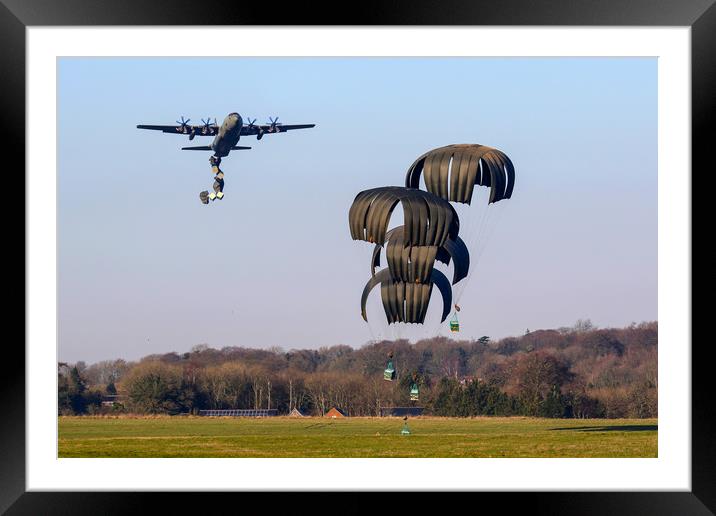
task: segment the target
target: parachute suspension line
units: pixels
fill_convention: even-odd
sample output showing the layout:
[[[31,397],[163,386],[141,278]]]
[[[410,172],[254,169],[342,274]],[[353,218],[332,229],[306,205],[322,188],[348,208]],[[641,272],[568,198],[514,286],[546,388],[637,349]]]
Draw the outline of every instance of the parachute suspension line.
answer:
[[[494,206],[491,211],[496,213],[490,215],[490,220],[482,236],[483,245],[478,247],[477,253],[476,260],[479,261],[484,252],[487,245],[491,239],[495,232],[495,228],[500,224],[498,224],[502,217],[502,206]],[[472,271],[468,271],[468,274]]]
[[[480,212],[478,217],[467,217],[468,226],[467,237],[472,245],[476,245],[475,237],[484,223],[484,220],[486,216],[489,205],[482,200],[483,195],[480,195],[483,190],[479,185],[474,185],[473,193],[473,197],[469,205],[465,205],[468,210],[467,213],[472,213],[476,205],[481,207],[479,208]],[[480,159],[479,168],[481,175],[483,172],[483,161]]]
[[[466,277],[459,283],[462,283],[457,290],[455,302],[458,305],[468,285],[487,244],[487,239],[486,235],[492,225],[493,213],[495,206],[488,206],[483,213],[476,231],[472,234],[468,236],[471,242],[469,249],[473,250],[474,255],[471,255],[471,264]]]
[[[453,289],[455,293],[455,303],[458,304],[462,296],[469,281],[470,276],[475,268],[479,254],[478,249],[484,245],[481,237],[484,232],[484,228],[489,224],[491,208],[491,206],[486,205],[476,189],[473,194],[473,205],[466,207],[475,210],[475,204],[480,205],[479,214],[475,216],[466,216],[467,227],[465,233],[462,237],[471,253],[470,260],[471,264],[468,270],[468,275],[455,285]],[[465,211],[469,214],[471,212]],[[481,198],[475,199],[477,197]]]
[[[431,335],[428,334],[429,328],[427,325],[423,324],[422,333],[423,331],[423,339],[426,339],[430,337]],[[434,331],[433,334],[435,333]]]
[[[369,331],[371,335],[372,340],[371,341],[372,343],[376,343],[378,340],[374,331],[373,330],[372,325],[369,320],[366,324],[367,324]]]
[[[479,268],[479,264],[484,253],[502,217],[503,207],[500,203],[495,203],[479,202],[484,206],[478,219],[480,223],[469,225],[474,219],[468,217],[468,228],[463,239],[466,240],[468,247],[471,251],[471,264],[466,277],[453,287],[454,295],[454,304],[458,306],[466,290],[467,285],[469,285],[474,271]],[[459,332],[459,324],[456,313],[454,313],[455,323],[452,319],[449,324],[451,332]],[[474,197],[478,194],[476,190]]]
[[[394,343],[396,340],[397,329],[396,326],[399,323],[389,323],[388,327],[389,327],[391,338],[391,339]]]
[[[476,232],[470,235],[472,241],[473,249],[479,250],[477,249],[483,246],[482,236],[483,236],[485,229],[489,222],[493,207],[489,203],[489,198],[484,200],[479,199],[480,204],[483,206],[479,224]],[[482,173],[486,173],[484,165],[484,161],[480,160]],[[489,196],[489,191],[479,190]]]
[[[438,317],[437,320],[434,325],[433,330],[431,335],[436,336],[441,336],[442,332],[442,329],[443,321],[440,320],[440,317]]]
[[[381,325],[381,320],[379,315],[377,314],[372,318],[369,312],[368,317],[368,324],[370,331],[374,338],[374,341],[377,342],[384,340],[388,340],[388,336],[386,333],[387,328]],[[375,305],[375,299],[374,302]]]
[[[369,304],[366,307],[367,320],[366,325],[367,325],[372,338],[372,342],[378,342],[380,339],[380,334],[377,328],[374,328],[374,323],[375,325],[374,319],[369,312],[368,308]],[[370,304],[370,297],[368,302]]]
[[[481,233],[481,242],[476,247],[474,263],[471,256],[471,266],[466,277],[460,283],[464,283],[457,294],[455,303],[459,305],[460,300],[465,290],[466,285],[470,282],[476,264],[480,263],[482,255],[495,232],[496,227],[498,227],[503,213],[502,206],[494,205],[487,217],[485,227]],[[492,214],[495,210],[497,214]]]
[[[494,220],[487,229],[486,233],[484,237],[485,244],[488,244],[495,232],[495,228],[498,224],[499,221],[502,217],[502,209],[498,209],[496,214],[492,217]],[[483,248],[479,250],[478,255],[478,261],[485,250],[483,245]]]
[[[503,204],[495,203],[490,204],[479,199],[478,203],[484,206],[479,219],[479,223],[476,230],[470,228],[465,237],[469,240],[468,249],[475,252],[471,256],[471,265],[465,278],[455,286],[455,303],[458,305],[462,297],[475,269],[480,262],[483,254],[502,217]],[[481,171],[485,170],[484,161],[480,160]],[[477,196],[477,189],[473,195]],[[469,217],[467,221],[473,221]],[[489,196],[489,189],[487,193]]]

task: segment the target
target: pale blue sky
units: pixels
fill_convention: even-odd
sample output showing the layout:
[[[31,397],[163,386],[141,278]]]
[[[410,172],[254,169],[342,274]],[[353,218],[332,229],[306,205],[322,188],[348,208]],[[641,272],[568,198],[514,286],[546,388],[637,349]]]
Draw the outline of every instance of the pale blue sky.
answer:
[[[517,179],[513,197],[496,205],[500,214],[461,298],[461,338],[504,337],[535,329],[565,326],[587,317],[600,327],[657,319],[657,59],[648,58],[286,58],[64,58],[58,65],[58,192],[59,360],[136,359],[150,353],[189,350],[193,345],[304,348],[346,344],[357,347],[383,333],[374,317],[370,328],[360,317],[360,293],[369,276],[370,245],[350,239],[346,214],[355,195],[365,188],[403,184],[405,171],[417,156],[432,148],[452,143],[480,143],[502,149],[515,163]],[[180,146],[209,144],[211,140],[137,130],[136,124],[171,124],[182,115],[197,123],[208,115],[220,121],[232,110],[265,122],[277,114],[283,123],[317,123],[314,129],[240,140],[254,149],[234,152],[221,163],[226,175],[225,200],[204,206],[197,195],[212,184],[207,152],[180,151]],[[434,322],[441,301],[434,291],[428,325],[408,337],[450,332]],[[379,291],[375,290],[369,314],[380,315]]]

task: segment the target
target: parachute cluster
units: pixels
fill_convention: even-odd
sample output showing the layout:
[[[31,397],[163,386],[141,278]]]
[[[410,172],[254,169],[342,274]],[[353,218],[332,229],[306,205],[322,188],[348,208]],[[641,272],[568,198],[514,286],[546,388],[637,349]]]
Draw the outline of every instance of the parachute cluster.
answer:
[[[489,187],[489,204],[511,197],[514,186],[515,174],[512,162],[503,152],[487,146],[475,144],[460,144],[436,148],[420,156],[408,169],[404,187],[392,186],[374,188],[360,192],[355,198],[349,210],[349,225],[352,239],[367,241],[375,246],[371,258],[371,276],[364,288],[361,299],[361,312],[363,319],[367,321],[366,305],[370,292],[380,284],[382,303],[388,324],[399,323],[424,323],[433,287],[437,287],[443,298],[442,323],[450,313],[453,299],[452,286],[466,278],[470,268],[470,253],[466,244],[459,236],[460,220],[451,202],[471,204],[475,185]],[[398,204],[402,205],[404,224],[388,231],[391,217]],[[453,276],[451,281],[439,270],[434,268],[436,260],[446,265],[453,263]],[[427,190],[419,190],[421,174]],[[378,270],[381,265],[381,254],[384,254],[386,267]]]

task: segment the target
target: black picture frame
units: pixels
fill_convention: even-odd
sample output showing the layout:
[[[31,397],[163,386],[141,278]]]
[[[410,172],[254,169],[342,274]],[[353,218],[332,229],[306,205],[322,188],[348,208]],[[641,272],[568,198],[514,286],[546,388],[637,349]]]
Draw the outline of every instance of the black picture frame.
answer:
[[[598,0],[496,0],[492,2],[463,0],[392,2],[366,1],[350,5],[338,3],[205,2],[186,0],[63,0],[0,0],[0,70],[4,71],[1,92],[3,146],[6,171],[25,170],[25,124],[25,30],[27,26],[200,25],[429,25],[682,26],[691,28],[692,118],[692,170],[713,171],[713,163],[706,160],[716,135],[714,128],[716,93],[716,0]],[[656,515],[713,514],[716,509],[716,441],[710,401],[711,391],[707,341],[692,345],[692,492],[569,492],[471,493],[467,505],[491,501],[511,513],[517,506],[538,514],[643,514]],[[147,510],[154,501],[160,503],[163,513],[188,510],[199,501],[188,493],[128,493],[26,492],[25,403],[25,352],[17,342],[8,340],[5,348],[7,357],[2,386],[2,432],[0,442],[0,511],[9,514],[120,514]],[[245,505],[247,493],[207,493],[199,496],[212,496],[211,507],[202,502],[200,514],[210,513],[240,496]],[[6,237],[18,232],[13,248],[25,240],[24,228],[15,223],[23,212],[14,207],[6,216]],[[421,507],[423,496],[401,497],[400,508]],[[348,494],[353,512],[368,500]],[[18,174],[8,174],[8,181],[17,181]],[[671,343],[690,346],[691,342]]]

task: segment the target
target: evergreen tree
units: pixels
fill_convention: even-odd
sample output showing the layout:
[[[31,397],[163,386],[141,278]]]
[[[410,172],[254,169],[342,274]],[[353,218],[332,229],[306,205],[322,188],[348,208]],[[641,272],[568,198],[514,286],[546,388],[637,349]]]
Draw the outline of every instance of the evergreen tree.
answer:
[[[68,390],[69,402],[71,409],[74,414],[82,414],[86,412],[86,401],[84,396],[86,389],[86,384],[77,367],[76,366],[71,369],[68,384]]]
[[[106,394],[111,395],[116,395],[117,391],[114,382],[110,380],[106,387]]]
[[[72,414],[72,407],[69,389],[69,382],[68,377],[62,374],[58,374],[58,412],[60,415],[65,414]]]
[[[541,417],[556,418],[560,418],[564,416],[565,412],[565,402],[562,395],[556,385],[553,385],[553,387],[542,402],[541,401],[539,412]]]

